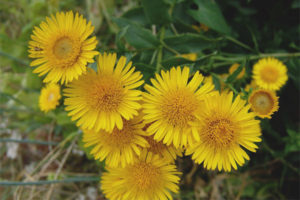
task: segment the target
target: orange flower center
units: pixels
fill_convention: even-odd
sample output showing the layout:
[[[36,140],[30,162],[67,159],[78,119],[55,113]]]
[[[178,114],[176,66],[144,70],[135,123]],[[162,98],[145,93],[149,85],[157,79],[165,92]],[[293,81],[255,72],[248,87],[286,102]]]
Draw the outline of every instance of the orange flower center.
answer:
[[[254,95],[249,100],[252,105],[254,109],[255,110],[261,114],[268,114],[272,109],[274,105],[274,101],[272,97],[269,93],[262,91],[252,94]]]
[[[130,170],[132,174],[131,179],[132,177],[132,182],[141,190],[143,191],[148,190],[148,189],[153,187],[157,187],[157,185],[161,179],[161,175],[160,170],[151,164],[149,163],[143,162],[141,162],[134,165],[130,168]]]
[[[161,109],[163,118],[171,125],[174,126],[178,126],[182,128],[186,127],[189,121],[191,121],[195,119],[193,112],[196,110],[198,106],[198,102],[194,95],[190,92],[183,89],[180,89],[175,91],[171,91],[167,94],[163,100],[162,107]]]
[[[51,102],[54,98],[54,94],[51,92],[48,96],[48,101]]]
[[[261,79],[266,82],[269,83],[273,83],[277,81],[279,76],[279,72],[274,67],[270,66],[265,66],[261,71],[260,76],[261,74]]]
[[[216,145],[222,147],[227,147],[231,145],[235,140],[236,127],[234,125],[230,120],[224,118],[220,118],[218,119],[213,119],[209,120],[206,122],[207,124],[205,128],[200,133],[202,137],[202,140],[214,145]]]
[[[80,54],[81,48],[81,44],[79,40],[77,39],[65,36],[56,40],[52,49],[53,54],[56,59],[54,59],[54,66],[59,66],[57,67],[65,68],[72,67],[77,61]]]
[[[119,81],[113,79],[115,78],[111,76],[101,76],[103,77],[99,77],[97,81],[90,88],[90,92],[88,92],[88,99],[86,100],[90,101],[90,104],[93,109],[101,110],[107,112],[112,112],[117,111],[117,110],[123,99],[124,93],[124,89],[120,83]]]

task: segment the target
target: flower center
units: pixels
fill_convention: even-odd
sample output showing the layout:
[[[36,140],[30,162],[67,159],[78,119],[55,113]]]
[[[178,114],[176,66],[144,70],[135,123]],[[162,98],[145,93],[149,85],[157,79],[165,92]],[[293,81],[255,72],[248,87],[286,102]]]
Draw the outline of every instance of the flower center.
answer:
[[[134,130],[135,132],[133,125],[130,124],[129,121],[123,120],[123,128],[124,129],[120,130],[116,127],[114,129],[112,133],[107,133],[106,137],[107,143],[108,144],[111,146],[118,148],[122,147],[127,146],[130,144],[131,144],[132,140],[134,137]],[[104,138],[103,138],[101,139],[106,139]]]
[[[169,124],[173,126],[186,127],[189,121],[193,121],[195,118],[193,112],[197,109],[198,105],[198,103],[194,95],[190,92],[183,89],[174,91],[170,91],[165,97],[162,104],[162,109],[161,107],[163,117]]]
[[[48,96],[48,100],[49,102],[53,100],[54,98],[54,94],[51,92]]]
[[[235,138],[235,133],[236,128],[230,120],[222,118],[218,119],[208,120],[206,127],[200,134],[202,134],[203,141],[207,141],[208,143],[216,145],[222,147],[227,147],[234,142]]]
[[[67,57],[72,53],[73,47],[72,41],[69,38],[65,37],[63,38],[62,38],[56,41],[55,45],[54,46],[54,53],[57,58],[62,59],[66,58]]]
[[[274,104],[274,102],[272,98],[268,93],[262,91],[257,93],[256,93],[252,96],[251,101],[253,107],[254,105],[255,110],[262,114],[266,114],[269,113],[272,108]]]
[[[132,181],[140,190],[144,191],[149,189],[150,188],[157,186],[161,177],[160,178],[161,175],[160,170],[155,167],[150,163],[142,162],[141,162],[132,166],[131,169],[132,177]]]
[[[88,92],[88,98],[87,100],[91,102],[91,106],[94,110],[95,108],[106,112],[116,112],[123,99],[124,95],[124,89],[118,80],[114,80],[114,78],[110,76],[103,76],[98,79],[98,80],[91,88],[90,92]]]
[[[279,75],[278,71],[275,68],[271,66],[265,66],[261,71],[261,77],[263,80],[264,81],[268,83],[272,83],[276,82],[277,78],[278,80]]]
[[[54,57],[52,61],[54,66],[62,68],[67,68],[71,67],[77,62],[78,58],[80,55],[81,47],[81,43],[79,39],[74,38],[67,36],[66,36],[56,40],[50,50],[51,53]]]
[[[167,149],[166,148],[166,147],[163,143],[162,141],[158,142],[154,140],[152,136],[147,136],[149,137],[143,137],[146,139],[150,146],[148,149],[148,151],[152,152],[152,153],[161,155],[163,154],[163,150]]]

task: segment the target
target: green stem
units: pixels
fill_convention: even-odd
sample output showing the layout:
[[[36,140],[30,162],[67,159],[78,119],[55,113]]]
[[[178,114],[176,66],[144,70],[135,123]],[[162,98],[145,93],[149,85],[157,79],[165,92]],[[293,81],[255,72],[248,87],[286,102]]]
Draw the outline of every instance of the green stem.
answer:
[[[26,62],[22,60],[11,55],[0,50],[0,56],[6,57],[11,60],[15,61],[23,65],[29,66],[30,65]]]
[[[50,142],[38,140],[33,140],[25,139],[19,140],[17,139],[3,138],[1,140],[0,138],[0,143],[3,142],[7,142],[22,143],[34,144],[45,145],[56,145],[59,143],[55,142]]]
[[[264,53],[257,55],[251,55],[247,57],[250,60],[255,60],[260,58],[271,57],[300,57],[300,52],[295,52],[293,53]],[[225,57],[221,56],[217,55],[219,56],[214,56],[211,58],[215,60],[226,61],[236,62],[243,61],[245,58],[245,56],[233,57]]]
[[[248,50],[253,51],[254,51],[252,48],[245,44],[237,40],[236,39],[229,36],[225,36],[224,38],[242,47]]]
[[[165,27],[162,27],[161,29],[160,36],[160,40],[161,44],[158,49],[157,61],[156,66],[156,71],[158,74],[161,68],[162,68],[161,64],[163,51],[163,40],[165,32]]]
[[[67,178],[62,180],[43,180],[39,181],[25,182],[19,181],[21,182],[15,181],[0,181],[0,186],[19,186],[36,185],[54,184],[62,183],[66,183],[83,182],[97,182],[99,181],[99,177],[75,177],[71,178]]]

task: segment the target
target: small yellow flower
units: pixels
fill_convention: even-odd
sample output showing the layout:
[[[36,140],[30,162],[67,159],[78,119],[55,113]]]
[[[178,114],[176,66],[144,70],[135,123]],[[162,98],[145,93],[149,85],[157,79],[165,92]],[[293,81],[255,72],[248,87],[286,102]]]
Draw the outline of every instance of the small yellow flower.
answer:
[[[147,140],[143,137],[147,135],[143,130],[144,125],[141,118],[139,116],[127,121],[123,119],[123,127],[120,131],[116,126],[111,133],[107,132],[103,130],[97,132],[93,130],[83,130],[83,140],[85,147],[93,146],[91,153],[97,161],[98,160],[102,161],[105,159],[106,166],[111,167],[124,167],[129,164],[132,164],[137,157],[141,154],[142,148],[149,146]]]
[[[204,167],[211,170],[218,168],[219,172],[223,169],[226,171],[231,171],[231,168],[237,169],[237,164],[241,166],[245,163],[245,159],[248,160],[250,159],[244,149],[244,148],[254,152],[255,152],[258,147],[254,144],[261,141],[261,132],[258,120],[255,120],[255,114],[251,112],[249,114],[250,105],[245,105],[246,101],[240,99],[238,95],[233,101],[233,93],[222,92],[221,94],[206,97],[202,109],[198,113],[197,117],[200,121],[197,123],[200,140],[187,147],[186,154],[188,155],[192,154],[192,158],[196,163],[200,163],[204,162]]]
[[[41,93],[39,99],[39,106],[41,111],[47,112],[56,108],[59,103],[60,97],[61,99],[60,89],[59,85],[53,83],[51,84],[46,85],[46,87],[42,88]]]
[[[240,65],[241,64],[235,63],[229,68],[229,74],[231,74],[235,72],[237,70]],[[243,78],[245,74],[245,68],[243,68],[241,72],[238,74],[236,78],[239,79]]]
[[[182,174],[177,171],[176,166],[165,161],[160,159],[158,156],[154,156],[151,152],[143,152],[138,161],[131,165],[127,165],[126,167],[122,168],[107,168],[108,171],[104,173],[101,178],[101,188],[106,198],[112,200],[173,200],[171,193],[172,192],[177,194],[179,189],[178,184],[180,179],[178,175]]]
[[[90,70],[85,74],[79,77],[79,79],[71,82],[64,91],[66,109],[69,113],[67,114],[72,117],[72,121],[77,120],[77,126],[79,126],[83,129],[93,129],[97,132],[101,129],[111,132],[116,125],[120,131],[123,127],[123,122],[122,118],[129,120],[138,115],[138,110],[142,107],[139,102],[142,98],[142,92],[136,89],[144,83],[142,79],[143,75],[139,72],[135,72],[135,67],[132,67],[132,62],[126,63],[126,57],[122,56],[116,64],[117,54],[108,54],[104,53],[99,56],[97,72]]]
[[[248,100],[250,105],[251,105],[251,109],[255,114],[261,118],[268,118],[270,119],[272,114],[277,111],[278,111],[279,108],[278,103],[278,98],[275,93],[274,91],[267,90],[263,89],[260,89],[253,91]]]
[[[147,132],[151,135],[154,135],[154,139],[157,141],[163,141],[163,143],[168,145],[173,144],[176,148],[185,146],[194,139],[199,140],[197,128],[191,126],[191,122],[196,120],[195,112],[201,108],[200,103],[204,96],[209,95],[213,91],[214,87],[211,83],[202,84],[204,77],[197,71],[192,78],[189,77],[190,72],[188,67],[184,67],[181,71],[181,67],[173,68],[169,71],[161,71],[161,75],[156,74],[156,79],[151,79],[152,86],[146,84],[145,88],[147,92],[143,93],[144,99],[143,108],[145,124],[152,124],[147,128]]]
[[[197,54],[195,53],[189,53],[187,54],[180,54],[179,56],[184,58],[188,60],[195,61],[197,58]]]
[[[76,13],[75,17],[72,11],[66,13],[62,12],[57,12],[55,17],[52,14],[51,18],[46,17],[46,22],[42,22],[39,27],[35,27],[29,43],[29,57],[36,59],[29,64],[32,66],[39,66],[32,72],[37,73],[41,76],[47,74],[43,82],[56,82],[60,81],[62,84],[70,82],[74,79],[76,79],[82,74],[86,72],[86,67],[87,63],[94,63],[93,57],[98,54],[95,50],[97,42],[96,37],[87,38],[93,33],[94,28],[91,24],[91,22],[87,23],[83,16]]]
[[[253,78],[258,86],[260,88],[277,91],[278,90],[285,84],[288,79],[287,72],[287,68],[282,62],[275,58],[264,58],[262,59],[261,59],[254,65],[253,70]]]

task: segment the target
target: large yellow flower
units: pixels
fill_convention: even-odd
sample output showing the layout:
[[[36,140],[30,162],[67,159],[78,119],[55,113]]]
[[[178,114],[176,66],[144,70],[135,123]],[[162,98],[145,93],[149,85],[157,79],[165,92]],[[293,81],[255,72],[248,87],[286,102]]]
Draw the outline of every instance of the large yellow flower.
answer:
[[[61,99],[60,89],[59,85],[55,84],[49,84],[45,86],[47,87],[42,88],[41,93],[39,99],[39,106],[41,110],[42,111],[47,112],[56,108],[56,107],[59,103],[60,97]]]
[[[36,59],[29,65],[34,66],[39,66],[32,72],[37,73],[41,76],[47,74],[43,82],[56,82],[61,81],[62,85],[65,81],[67,83],[78,78],[81,74],[86,72],[86,67],[87,63],[94,63],[93,57],[99,52],[93,51],[97,43],[96,37],[87,38],[92,34],[94,28],[91,24],[91,22],[87,23],[83,16],[76,13],[75,17],[72,11],[65,13],[61,12],[56,13],[56,17],[52,15],[51,18],[46,17],[46,22],[42,22],[39,27],[35,27],[29,43],[29,57]]]
[[[103,129],[110,133],[114,129],[115,124],[120,131],[123,127],[123,122],[122,117],[128,120],[134,118],[132,117],[139,114],[137,110],[141,108],[139,101],[142,100],[141,91],[135,89],[143,84],[142,75],[140,72],[135,72],[135,67],[132,67],[132,62],[126,63],[126,58],[122,56],[116,65],[116,54],[100,54],[98,62],[98,70],[97,74],[94,70],[89,70],[88,72],[72,82],[67,86],[68,88],[64,90],[66,110],[69,111],[68,115],[72,116],[72,120],[78,120],[77,125],[82,127],[84,129],[93,129],[96,131]]]
[[[145,115],[144,117],[145,123],[152,123],[147,130],[150,134],[154,134],[154,140],[161,141],[169,146],[172,142],[177,149],[180,146],[185,146],[194,139],[199,140],[198,132],[197,128],[192,126],[191,123],[196,120],[195,114],[200,108],[200,103],[203,98],[213,90],[214,86],[210,83],[203,83],[203,76],[197,71],[189,82],[189,67],[184,67],[182,71],[180,67],[170,69],[172,70],[166,72],[162,70],[160,75],[156,74],[156,79],[151,79],[153,86],[147,85],[144,88],[149,92],[143,94],[144,98],[143,111]]]
[[[148,141],[143,137],[147,134],[143,130],[144,125],[141,117],[136,117],[127,121],[123,119],[123,127],[120,131],[116,126],[113,130],[111,134],[103,130],[97,132],[93,130],[85,130],[83,136],[84,147],[94,146],[90,152],[94,157],[97,160],[103,161],[105,158],[105,162],[108,167],[123,167],[128,164],[132,164],[136,158],[136,157],[140,155],[142,148],[146,148],[148,145]]]
[[[287,73],[287,68],[282,62],[275,58],[264,58],[262,59],[261,59],[254,65],[253,70],[253,78],[258,86],[261,88],[271,90],[279,90],[286,82],[288,78]]]
[[[205,105],[198,116],[199,120],[199,133],[200,141],[196,142],[187,148],[186,154],[192,154],[192,158],[199,164],[204,162],[204,168],[215,170],[217,167],[220,172],[223,168],[226,171],[231,171],[231,167],[237,170],[237,164],[241,166],[245,163],[245,159],[249,161],[249,157],[242,147],[251,151],[255,152],[258,147],[253,143],[262,141],[260,137],[261,132],[258,120],[255,120],[255,114],[247,111],[250,109],[250,105],[245,105],[246,101],[240,99],[238,95],[233,101],[233,93],[224,93],[216,95],[212,97],[207,97],[204,102]]]
[[[140,157],[138,161],[131,165],[128,165],[124,168],[109,168],[107,172],[103,173],[101,183],[101,188],[106,197],[111,200],[171,200],[173,199],[170,192],[178,193],[179,188],[178,185],[180,178],[177,176],[180,174],[177,170],[175,165],[168,163],[161,159],[157,156],[153,156],[152,153],[148,153],[144,152]]]
[[[278,98],[275,93],[274,91],[267,90],[263,89],[259,89],[252,92],[248,100],[250,105],[251,105],[251,109],[255,114],[261,118],[268,118],[270,119],[272,114],[277,111],[278,111],[279,106],[278,105]]]

